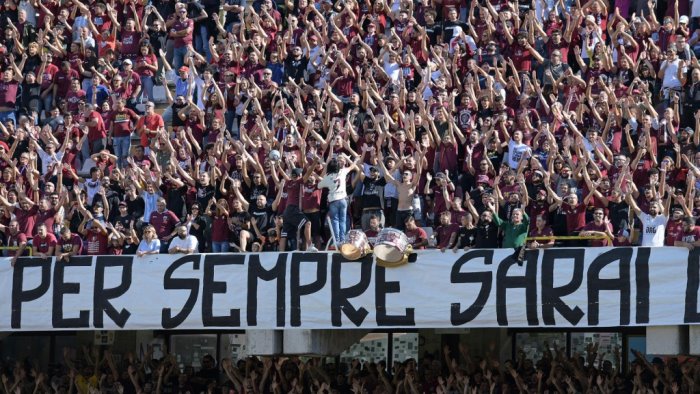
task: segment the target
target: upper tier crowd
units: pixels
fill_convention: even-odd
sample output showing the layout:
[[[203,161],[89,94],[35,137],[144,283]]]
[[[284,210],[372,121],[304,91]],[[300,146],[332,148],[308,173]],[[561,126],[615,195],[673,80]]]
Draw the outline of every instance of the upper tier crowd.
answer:
[[[700,247],[700,193],[700,62],[700,0],[587,0],[480,1],[472,0],[319,0],[200,0],[5,0],[0,7],[0,182],[0,229],[9,257],[29,254],[66,260],[75,255],[310,250],[342,245],[348,229],[362,229],[373,243],[383,226],[403,230],[414,249],[544,248],[562,244],[550,237],[577,235],[587,239],[564,244]]]

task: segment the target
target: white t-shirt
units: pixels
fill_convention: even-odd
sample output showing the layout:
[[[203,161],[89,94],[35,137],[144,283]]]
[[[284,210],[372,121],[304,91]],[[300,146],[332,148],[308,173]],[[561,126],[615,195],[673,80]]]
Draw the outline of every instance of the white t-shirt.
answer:
[[[654,217],[643,212],[638,215],[638,216],[642,222],[642,239],[641,246],[646,247],[660,247],[664,246],[664,240],[666,224],[669,218],[661,214]]]
[[[325,188],[329,189],[328,194],[328,202],[338,201],[347,197],[346,186],[346,177],[350,170],[346,168],[342,168],[338,173],[329,174],[325,176],[318,184],[318,188]]]
[[[195,252],[198,250],[198,242],[197,238],[191,235],[187,235],[183,240],[179,236],[175,236],[172,240],[168,248],[170,250],[178,247],[182,249],[191,250]]]
[[[519,144],[512,140],[509,143],[508,150],[506,158],[508,164],[511,169],[517,169],[519,165],[522,155],[531,150],[527,144],[519,143]]]

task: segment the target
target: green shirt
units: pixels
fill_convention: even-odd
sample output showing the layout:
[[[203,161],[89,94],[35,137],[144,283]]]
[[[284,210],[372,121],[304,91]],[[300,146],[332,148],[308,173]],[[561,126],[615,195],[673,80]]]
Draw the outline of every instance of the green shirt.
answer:
[[[520,224],[516,225],[509,221],[504,221],[496,214],[493,215],[494,221],[497,226],[504,230],[503,248],[516,248],[525,245],[525,240],[528,234],[529,228],[529,216],[522,210],[523,218]]]

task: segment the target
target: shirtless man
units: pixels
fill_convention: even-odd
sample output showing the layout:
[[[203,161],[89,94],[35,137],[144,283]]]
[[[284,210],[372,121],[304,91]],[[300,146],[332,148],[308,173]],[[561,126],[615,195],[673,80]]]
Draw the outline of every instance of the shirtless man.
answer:
[[[415,176],[410,170],[406,169],[401,171],[401,181],[396,180],[391,174],[384,164],[384,159],[381,151],[378,156],[379,162],[387,182],[392,184],[396,187],[398,194],[398,204],[394,223],[396,228],[403,231],[405,227],[405,218],[413,216],[413,200],[417,190],[422,170],[422,160],[417,158],[416,172]]]

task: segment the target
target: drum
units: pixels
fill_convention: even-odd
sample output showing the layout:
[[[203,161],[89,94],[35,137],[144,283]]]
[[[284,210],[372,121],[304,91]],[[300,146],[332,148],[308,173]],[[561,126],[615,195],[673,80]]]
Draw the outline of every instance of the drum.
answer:
[[[340,246],[340,252],[347,260],[357,260],[367,255],[371,250],[367,236],[362,230],[350,230],[345,237],[345,243]]]
[[[395,266],[404,264],[407,262],[408,256],[412,251],[412,246],[409,244],[408,239],[403,232],[392,228],[385,228],[378,234],[374,249],[374,253],[377,258],[377,263],[386,266]]]

